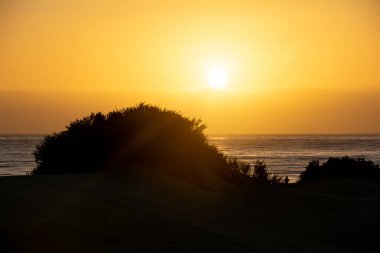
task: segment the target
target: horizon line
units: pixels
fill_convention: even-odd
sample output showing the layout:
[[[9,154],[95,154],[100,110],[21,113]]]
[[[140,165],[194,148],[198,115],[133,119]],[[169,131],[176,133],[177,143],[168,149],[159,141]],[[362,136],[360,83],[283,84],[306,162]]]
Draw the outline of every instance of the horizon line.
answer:
[[[363,132],[361,133],[209,133],[205,134],[206,136],[213,135],[380,135],[380,132]],[[13,136],[20,135],[48,135],[50,134],[62,132],[63,131],[54,131],[50,133],[0,133],[0,136],[11,135],[15,135]]]

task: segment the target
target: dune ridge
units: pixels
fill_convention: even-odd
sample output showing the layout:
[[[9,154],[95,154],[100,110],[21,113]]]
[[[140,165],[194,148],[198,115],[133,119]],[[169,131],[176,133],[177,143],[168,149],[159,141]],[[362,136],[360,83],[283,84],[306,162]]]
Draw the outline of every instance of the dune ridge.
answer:
[[[184,180],[159,173],[145,172],[143,173],[106,173],[9,177],[0,177],[1,213],[0,224],[1,252],[169,252],[309,252],[353,252],[358,251],[375,252],[377,248],[376,240],[379,221],[380,201],[377,183],[370,186],[375,190],[370,194],[352,196],[321,191],[318,185],[293,188],[279,187],[258,182],[243,186],[239,186],[228,183],[213,175],[208,176],[209,189],[201,188]]]

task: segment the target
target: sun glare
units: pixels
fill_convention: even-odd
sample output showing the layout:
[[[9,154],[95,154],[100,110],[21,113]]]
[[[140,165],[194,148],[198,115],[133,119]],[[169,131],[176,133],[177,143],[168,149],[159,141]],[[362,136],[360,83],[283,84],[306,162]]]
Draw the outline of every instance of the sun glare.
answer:
[[[214,68],[210,70],[209,70],[207,74],[207,80],[210,87],[214,89],[222,89],[226,84],[228,79],[227,77],[227,73],[224,69],[220,68]]]

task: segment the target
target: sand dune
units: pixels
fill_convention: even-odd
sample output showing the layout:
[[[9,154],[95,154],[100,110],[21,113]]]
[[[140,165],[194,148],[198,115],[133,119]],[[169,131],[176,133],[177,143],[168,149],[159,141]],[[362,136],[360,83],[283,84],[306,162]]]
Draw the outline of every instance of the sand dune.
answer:
[[[380,222],[379,214],[380,208],[379,185],[364,184],[371,189],[363,194],[353,194],[322,190],[326,185],[318,185],[296,188],[285,188],[257,183],[240,187],[223,182],[217,178],[209,176],[210,189],[202,189],[182,180],[155,173],[144,173],[139,175],[109,174],[4,177],[0,178],[0,252],[7,252],[258,252],[364,252],[377,252],[377,233]]]

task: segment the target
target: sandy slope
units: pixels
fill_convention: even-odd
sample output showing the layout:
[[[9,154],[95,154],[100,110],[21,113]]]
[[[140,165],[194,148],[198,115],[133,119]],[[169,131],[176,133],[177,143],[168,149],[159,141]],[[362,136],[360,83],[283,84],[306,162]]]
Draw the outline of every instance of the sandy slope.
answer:
[[[0,252],[209,252],[355,252],[359,250],[363,252],[377,252],[379,248],[377,241],[378,233],[380,204],[379,185],[364,184],[372,190],[363,194],[352,195],[346,192],[323,191],[327,184],[296,188],[286,188],[257,184],[239,187],[225,183],[211,176],[209,180],[210,190],[201,189],[182,180],[156,174],[148,173],[143,176],[106,174],[44,176],[0,177]]]

